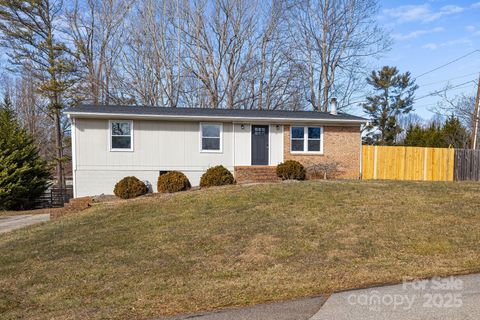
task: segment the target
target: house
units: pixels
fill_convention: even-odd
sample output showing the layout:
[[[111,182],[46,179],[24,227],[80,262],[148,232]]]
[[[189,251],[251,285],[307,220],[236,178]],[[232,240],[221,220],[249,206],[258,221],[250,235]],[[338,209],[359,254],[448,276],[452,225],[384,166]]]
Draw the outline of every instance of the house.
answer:
[[[281,111],[146,107],[142,106],[116,106],[83,105],[65,111],[72,124],[72,152],[74,197],[102,194],[112,194],[115,183],[125,176],[133,175],[152,184],[155,191],[157,178],[161,172],[177,170],[186,174],[193,185],[198,185],[201,175],[211,166],[222,165],[234,172],[240,168],[262,166],[274,166],[288,159],[297,160],[305,164],[330,160],[339,162],[341,166],[340,178],[359,179],[360,171],[361,139],[360,126],[365,123],[365,119],[347,114],[305,111]]]

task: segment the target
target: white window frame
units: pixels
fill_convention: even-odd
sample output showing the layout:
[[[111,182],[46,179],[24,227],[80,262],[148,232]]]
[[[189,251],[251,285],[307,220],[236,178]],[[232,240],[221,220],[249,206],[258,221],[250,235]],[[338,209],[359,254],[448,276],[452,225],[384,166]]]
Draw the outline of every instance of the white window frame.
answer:
[[[305,125],[307,126],[299,125],[291,125],[290,128],[290,152],[293,154],[323,154],[323,139],[324,133],[323,126],[313,125]],[[320,151],[308,151],[308,128],[320,128]],[[294,127],[303,127],[304,129],[304,136],[303,138],[304,142],[304,146],[303,151],[296,151],[292,150],[292,143],[293,137],[292,132]],[[319,140],[317,139],[311,139],[314,140]]]
[[[118,119],[120,120],[109,120],[109,128],[108,132],[109,146],[109,151],[114,152],[133,152],[134,150],[134,125],[133,120],[124,120]],[[113,148],[112,145],[112,136],[113,138],[112,131],[112,127],[113,123],[118,123],[116,122],[121,122],[130,123],[130,134],[131,142],[130,147],[129,149],[123,148]]]
[[[199,148],[201,153],[223,153],[223,123],[202,122],[200,122],[199,129]],[[204,150],[203,147],[203,131],[202,129],[203,125],[216,125],[220,126],[220,131],[219,140],[220,138],[219,146],[219,150]]]

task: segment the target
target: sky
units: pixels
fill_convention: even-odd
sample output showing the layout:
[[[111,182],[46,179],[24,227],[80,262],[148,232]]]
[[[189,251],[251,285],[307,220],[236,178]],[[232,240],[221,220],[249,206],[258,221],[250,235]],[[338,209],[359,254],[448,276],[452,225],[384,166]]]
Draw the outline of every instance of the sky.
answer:
[[[462,93],[476,95],[476,85],[480,72],[480,1],[431,0],[422,1],[404,0],[381,0],[379,23],[385,27],[393,39],[392,49],[373,63],[379,68],[384,65],[397,66],[401,72],[410,71],[419,87],[416,93],[416,98],[420,98],[415,102],[414,109],[417,114],[427,120],[434,115],[433,111],[436,105],[441,99],[433,96],[422,98],[424,96],[443,89],[448,85],[458,87],[448,91],[450,98]],[[471,54],[436,71],[421,75],[468,54]]]
[[[449,98],[461,94],[476,95],[476,81],[478,81],[480,70],[480,0],[378,0],[380,7],[378,21],[392,38],[393,42],[391,50],[372,62],[372,68],[378,69],[386,65],[398,67],[400,72],[410,71],[419,87],[416,93],[417,100],[414,105],[414,111],[427,121],[432,117],[437,104],[442,99],[431,95],[432,93],[442,90],[448,85],[457,87],[448,91]],[[428,72],[461,57],[464,57],[447,66],[433,72]],[[366,92],[353,95],[359,98],[359,102],[363,100]],[[0,61],[1,65],[5,63],[6,58],[2,53]],[[360,108],[349,111],[358,114],[362,113]]]

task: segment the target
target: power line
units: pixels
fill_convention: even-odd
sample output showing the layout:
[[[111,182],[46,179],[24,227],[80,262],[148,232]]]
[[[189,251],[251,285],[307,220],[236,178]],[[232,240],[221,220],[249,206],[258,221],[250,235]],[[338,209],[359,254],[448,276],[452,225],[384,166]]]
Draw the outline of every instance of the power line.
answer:
[[[470,81],[463,83],[459,84],[455,86],[450,87],[443,90],[436,91],[426,95],[416,98],[413,100],[414,102],[427,97],[433,96],[439,93],[449,91],[455,89],[459,89],[464,87],[465,86],[475,82],[474,80],[470,80]]]
[[[430,83],[424,84],[419,84],[419,89],[421,89],[424,87],[425,87],[441,83],[448,82],[452,80],[455,80],[464,78],[468,77],[472,75],[477,75],[478,73],[479,72],[475,72],[473,73],[467,74],[460,76],[442,80]],[[365,96],[359,96],[351,98],[350,100],[358,100],[360,101],[350,102],[349,105],[350,105],[358,103],[366,102],[366,100],[359,100],[367,97],[367,95],[363,95]]]
[[[421,93],[423,96],[423,94],[428,95],[433,94],[436,92],[447,92],[453,89],[460,89],[465,87],[466,88],[470,86],[468,85],[470,82],[475,84],[475,86],[477,82],[473,80],[470,81],[455,85],[454,84],[444,87],[446,88],[439,89],[436,91],[430,91],[428,94],[427,92],[429,91],[425,91],[426,93],[422,93],[425,92],[421,90],[418,90],[422,92],[420,92],[417,91],[416,94],[420,94]]]
[[[439,70],[443,68],[461,60],[475,53],[480,53],[480,52],[479,48],[448,62],[440,66],[425,72],[421,74],[413,79],[414,81],[419,78]],[[447,89],[438,91],[415,99],[413,100],[415,101],[434,95],[444,91],[448,91],[452,89],[459,88],[459,87],[468,83],[473,82],[471,81],[464,83]],[[428,84],[424,85],[422,85],[423,87],[444,82],[445,82],[456,79],[460,79],[476,73],[471,74],[457,77],[449,79]],[[357,101],[351,102],[346,106],[350,106],[356,104],[368,102],[365,100],[361,100],[363,101]],[[352,99],[356,99],[361,97],[356,97]]]
[[[419,84],[419,86],[420,88],[437,84],[452,81],[450,80],[455,80],[465,78],[473,75],[477,75],[478,73],[479,72],[476,72],[472,73],[464,75],[451,78],[447,79],[441,80],[438,81],[425,84]]]
[[[476,81],[475,80],[472,80],[465,82],[445,89],[436,91],[422,96],[414,99],[413,102],[435,95],[442,92],[447,92],[456,89],[460,89],[466,87],[467,87],[472,83],[476,83]],[[369,102],[366,100],[360,100],[358,101],[351,102],[347,105],[352,105]]]
[[[475,53],[480,53],[480,52],[479,48],[448,62],[440,66],[423,73],[418,76],[414,78],[414,81],[419,78],[431,73],[432,73],[452,64],[461,60]],[[414,99],[414,102],[421,99],[437,94],[444,91],[448,91],[453,89],[458,88],[461,86],[476,81],[469,81],[462,84],[443,90],[437,91],[421,97]],[[461,76],[453,78],[424,85],[422,86],[426,86],[440,83],[449,81],[451,80],[463,78],[469,76],[467,75],[463,75],[465,76]],[[366,100],[361,100],[363,101],[356,101],[348,103],[347,107],[348,106],[367,102]],[[475,74],[477,73],[471,73],[473,74],[468,74],[470,75]],[[356,96],[355,99],[357,98]]]
[[[476,49],[462,56],[448,62],[440,66],[428,71],[421,74],[415,78],[415,80],[426,75],[434,72],[452,64],[461,60],[475,53],[476,53],[480,52],[480,50]]]

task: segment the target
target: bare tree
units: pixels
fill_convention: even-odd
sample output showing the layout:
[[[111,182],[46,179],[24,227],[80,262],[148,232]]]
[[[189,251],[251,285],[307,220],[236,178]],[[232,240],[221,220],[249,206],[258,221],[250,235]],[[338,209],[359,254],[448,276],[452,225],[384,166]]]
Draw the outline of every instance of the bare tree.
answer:
[[[390,40],[376,22],[376,16],[378,12],[378,6],[376,0],[301,0],[291,9],[291,36],[297,39],[296,49],[300,60],[305,66],[305,75],[308,80],[307,101],[315,110],[326,111],[330,98],[336,97],[340,107],[347,105],[353,91],[358,88],[359,81],[363,81],[362,69],[366,58],[376,56],[388,49],[390,45]]]
[[[73,54],[79,67],[79,99],[97,104],[109,104],[111,95],[112,77],[114,68],[118,66],[118,58],[123,47],[124,23],[132,4],[132,0],[75,0],[72,7],[66,14],[68,25],[66,32],[74,46]]]
[[[301,78],[301,73],[302,67],[298,65],[292,57],[293,53],[291,49],[292,41],[288,36],[288,32],[287,13],[289,9],[287,1],[265,1],[259,7],[259,16],[257,19],[257,31],[259,40],[256,49],[253,63],[255,64],[250,73],[247,73],[245,81],[251,85],[245,85],[245,102],[244,107],[248,108],[267,109],[296,109],[300,106],[295,105],[294,101],[295,93],[302,90],[297,80]]]
[[[131,11],[129,0],[78,0],[69,15],[72,39],[76,46],[77,59],[85,71],[83,83],[87,83],[93,101],[105,102],[116,101],[167,107],[188,106],[218,108],[303,109],[310,107],[325,111],[330,97],[336,96],[341,107],[348,105],[351,95],[365,79],[362,69],[367,57],[375,56],[388,48],[389,40],[375,22],[377,7],[375,0],[303,0],[299,2],[290,0],[252,1],[230,0],[196,0],[192,1],[140,0],[134,3]],[[115,88],[115,95],[110,92]]]
[[[141,104],[168,107],[175,107],[179,104],[180,95],[184,86],[184,76],[183,61],[185,57],[184,52],[184,44],[181,31],[175,26],[183,23],[181,1],[155,0],[144,0],[138,2],[129,23],[129,36],[122,56],[123,70],[126,75],[123,87]]]
[[[178,26],[184,34],[188,56],[185,67],[189,75],[195,78],[199,83],[199,92],[195,92],[200,96],[206,96],[209,107],[214,108],[224,107],[229,108],[238,108],[245,104],[244,100],[240,98],[242,90],[247,91],[243,86],[247,85],[245,78],[255,65],[254,60],[255,50],[260,39],[256,32],[257,2],[251,2],[235,0],[216,0],[210,4],[206,1],[194,1],[186,7],[184,16],[188,17],[187,24]]]
[[[54,144],[52,144],[53,137],[50,130],[52,121],[50,114],[45,106],[46,105],[44,99],[36,93],[35,84],[34,80],[29,73],[25,73],[15,81],[15,88],[12,101],[13,101],[17,115],[22,125],[34,138],[36,143],[39,147],[40,153],[44,158],[51,160],[51,155],[54,154]]]

